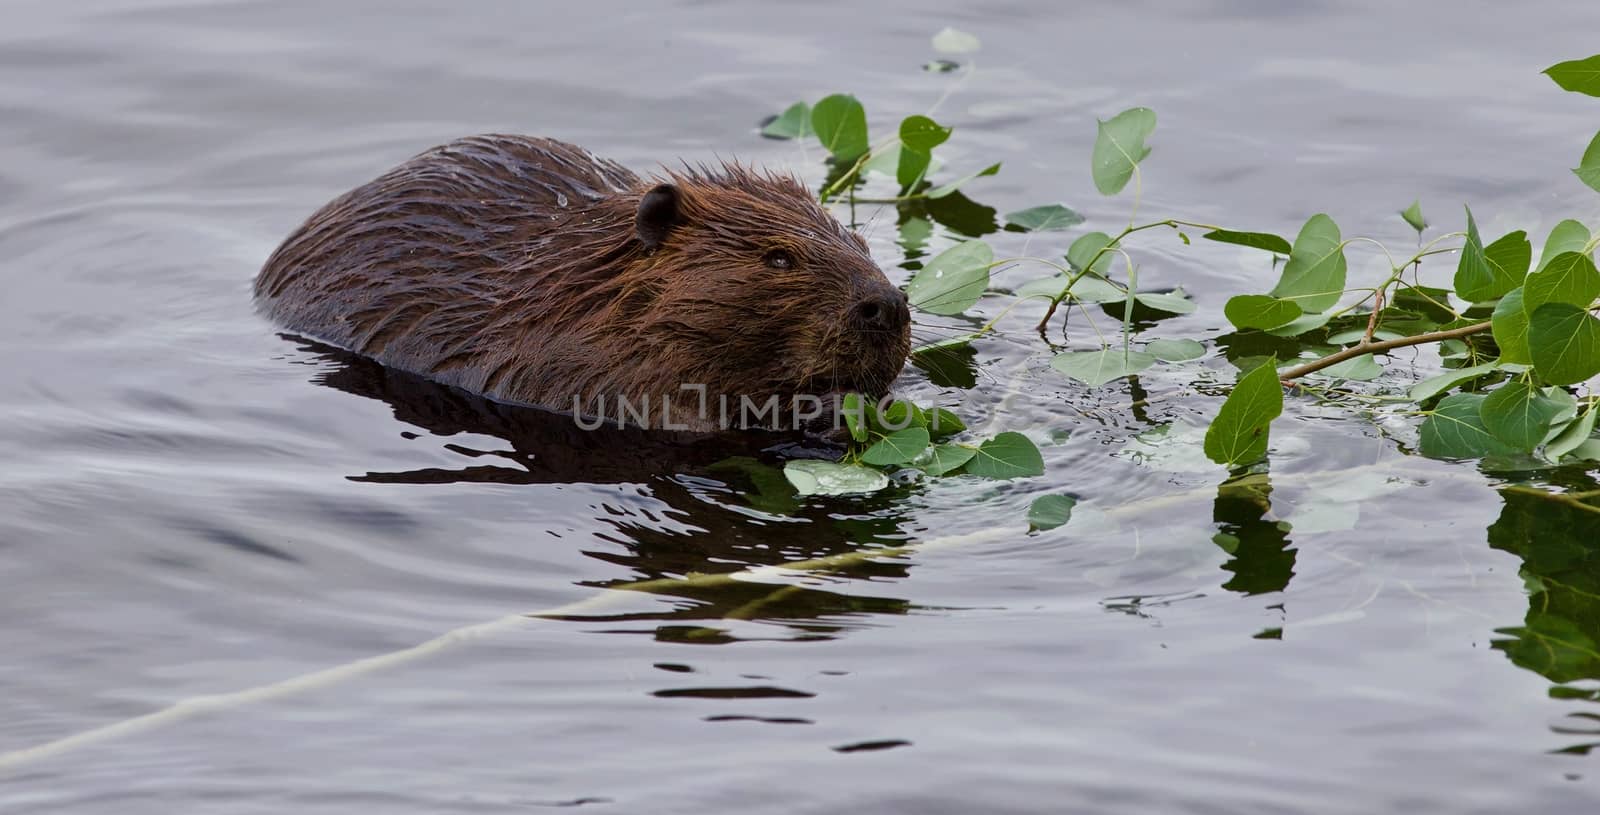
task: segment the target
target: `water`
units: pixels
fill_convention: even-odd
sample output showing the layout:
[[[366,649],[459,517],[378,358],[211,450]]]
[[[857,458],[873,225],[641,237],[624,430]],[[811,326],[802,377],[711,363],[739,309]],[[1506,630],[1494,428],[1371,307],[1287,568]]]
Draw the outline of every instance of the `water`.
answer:
[[[984,38],[976,70],[937,110],[957,131],[943,151],[952,173],[1004,160],[1002,174],[973,184],[965,221],[1059,199],[1114,228],[1128,204],[1094,195],[1086,170],[1094,119],[1142,103],[1162,116],[1145,177],[1144,211],[1285,233],[1324,210],[1351,232],[1407,243],[1397,210],[1419,195],[1430,218],[1453,229],[1465,200],[1489,234],[1600,214],[1569,173],[1600,111],[1537,75],[1548,63],[1591,54],[1600,6],[1559,2],[1422,4],[1278,2],[1011,4],[979,11],[960,4],[617,5],[12,0],[0,41],[0,599],[0,753],[26,749],[203,696],[252,689],[417,645],[459,627],[548,609],[410,659],[79,745],[0,773],[0,812],[524,812],[565,805],[619,812],[1432,812],[1569,811],[1598,797],[1589,745],[1599,742],[1592,513],[1497,488],[1508,477],[1410,456],[1415,430],[1293,400],[1277,431],[1270,487],[1217,492],[1218,470],[1141,464],[1123,449],[1134,434],[1212,415],[1217,391],[1154,373],[1139,405],[1123,385],[1089,393],[1051,373],[1025,307],[977,350],[982,370],[904,377],[905,391],[1046,442],[1047,477],[999,485],[960,480],[871,498],[797,501],[712,462],[743,449],[574,432],[565,420],[495,409],[278,334],[252,311],[248,281],[275,244],[320,203],[429,145],[470,132],[501,130],[559,136],[635,167],[732,155],[821,179],[818,150],[756,138],[753,124],[796,99],[853,90],[879,127],[932,105],[959,77],[921,72],[931,32],[952,24]],[[1144,285],[1187,287],[1203,308],[1160,326],[1169,336],[1221,336],[1224,295],[1269,285],[1272,272],[1247,252],[1150,236],[1140,256]],[[607,586],[815,558],[910,542],[927,547],[817,573],[606,591]],[[888,211],[858,212],[886,268],[955,240],[942,225],[919,250]],[[1031,536],[1019,524],[1033,496],[1066,490],[1083,499],[1071,525]],[[1575,468],[1526,476],[1565,489],[1594,489],[1595,473]],[[1001,251],[1049,253],[1062,238],[1000,234]],[[1401,356],[1426,375],[1437,359],[1421,350]],[[1232,367],[1215,354],[1204,365],[1226,383]]]

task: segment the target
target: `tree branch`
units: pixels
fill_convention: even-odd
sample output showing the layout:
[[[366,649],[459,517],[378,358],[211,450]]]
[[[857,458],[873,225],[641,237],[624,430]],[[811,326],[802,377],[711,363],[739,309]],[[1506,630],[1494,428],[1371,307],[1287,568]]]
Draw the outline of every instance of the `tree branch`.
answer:
[[[1359,356],[1383,352],[1398,348],[1460,338],[1490,330],[1492,325],[1489,321],[1453,329],[1427,333],[1378,342],[1365,342],[1331,355],[1280,373],[1279,380],[1286,383]]]

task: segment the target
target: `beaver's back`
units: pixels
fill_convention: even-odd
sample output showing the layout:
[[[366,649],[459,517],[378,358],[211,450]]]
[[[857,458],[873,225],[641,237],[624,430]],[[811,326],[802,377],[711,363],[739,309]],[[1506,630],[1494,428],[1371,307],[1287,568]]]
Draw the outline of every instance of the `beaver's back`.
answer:
[[[486,325],[485,315],[509,294],[530,282],[511,278],[529,239],[637,183],[635,173],[573,145],[554,140],[510,135],[485,135],[460,139],[421,154],[327,204],[298,229],[271,256],[256,279],[255,294],[273,318],[288,328],[400,367],[445,379],[449,362],[461,352],[461,341]]]

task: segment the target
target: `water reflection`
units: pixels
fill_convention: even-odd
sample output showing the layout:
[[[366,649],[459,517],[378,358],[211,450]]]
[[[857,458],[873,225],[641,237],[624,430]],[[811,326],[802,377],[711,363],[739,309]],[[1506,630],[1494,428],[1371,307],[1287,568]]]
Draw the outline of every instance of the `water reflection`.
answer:
[[[1219,527],[1213,541],[1233,558],[1221,567],[1234,575],[1221,588],[1249,595],[1285,591],[1293,575],[1296,553],[1290,545],[1288,524],[1276,519],[1272,512],[1272,486],[1267,473],[1252,473],[1226,481],[1219,486],[1213,509],[1213,520]]]
[[[1514,486],[1501,490],[1504,504],[1500,517],[1487,529],[1490,546],[1517,555],[1522,561],[1521,572],[1529,591],[1528,609],[1522,625],[1496,630],[1506,637],[1492,644],[1516,665],[1544,676],[1559,686],[1551,689],[1551,697],[1593,704],[1600,703],[1600,690],[1591,685],[1600,678],[1600,486],[1591,475],[1572,475],[1554,493],[1539,488]],[[1582,737],[1582,741],[1563,748],[1560,752],[1587,753],[1600,745],[1600,709],[1573,712],[1551,730],[1565,737]]]
[[[657,611],[602,615],[568,615],[559,618],[620,624],[608,631],[651,634],[660,640],[708,644],[735,640],[725,628],[695,624],[713,621],[761,620],[782,622],[796,639],[831,638],[861,615],[904,614],[913,607],[906,600],[834,590],[863,582],[904,579],[910,565],[902,560],[857,558],[811,580],[827,587],[722,580],[714,582],[683,580],[692,576],[722,574],[903,544],[904,489],[847,499],[800,498],[781,474],[781,457],[824,455],[830,451],[802,439],[778,434],[740,433],[705,435],[607,427],[587,432],[565,415],[502,404],[386,367],[344,351],[297,337],[292,339],[321,363],[315,383],[387,404],[396,419],[440,438],[466,435],[504,440],[506,448],[490,450],[450,443],[443,446],[463,459],[460,467],[370,471],[348,477],[355,482],[428,485],[463,483],[535,484],[622,483],[648,485],[650,496],[670,509],[646,516],[600,509],[595,520],[610,530],[597,536],[620,547],[585,551],[588,556],[624,568],[620,577],[582,584],[668,595],[687,601]]]

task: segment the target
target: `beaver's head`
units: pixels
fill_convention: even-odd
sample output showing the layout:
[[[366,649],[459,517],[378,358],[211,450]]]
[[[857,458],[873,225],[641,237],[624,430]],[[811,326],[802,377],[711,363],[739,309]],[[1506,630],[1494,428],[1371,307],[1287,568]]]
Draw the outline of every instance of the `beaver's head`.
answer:
[[[807,394],[821,396],[849,391],[882,396],[902,369],[910,349],[910,315],[906,299],[870,258],[866,242],[823,210],[802,184],[791,176],[755,173],[734,164],[715,170],[685,171],[639,187],[633,228],[640,253],[626,265],[621,300],[639,305],[629,316],[641,341],[667,353],[668,363],[685,382],[705,384],[712,393],[753,396]]]

